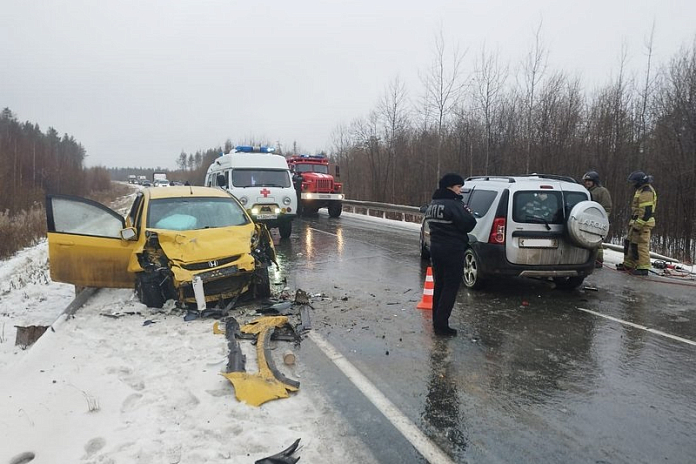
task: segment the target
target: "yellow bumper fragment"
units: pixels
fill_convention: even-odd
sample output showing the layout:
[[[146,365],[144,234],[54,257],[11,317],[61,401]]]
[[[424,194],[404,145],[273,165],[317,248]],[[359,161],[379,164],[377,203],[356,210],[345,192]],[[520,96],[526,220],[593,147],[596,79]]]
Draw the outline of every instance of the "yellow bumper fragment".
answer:
[[[276,370],[268,355],[268,343],[275,328],[285,325],[288,321],[287,316],[276,316],[272,317],[263,317],[255,320],[241,328],[242,332],[257,335],[256,351],[259,369],[258,373],[253,374],[245,372],[231,372],[221,374],[233,384],[235,391],[235,395],[238,400],[254,406],[259,406],[268,401],[280,398],[288,398],[289,392],[299,390],[299,382],[285,378],[280,372]],[[214,333],[224,333],[216,322],[213,327]]]

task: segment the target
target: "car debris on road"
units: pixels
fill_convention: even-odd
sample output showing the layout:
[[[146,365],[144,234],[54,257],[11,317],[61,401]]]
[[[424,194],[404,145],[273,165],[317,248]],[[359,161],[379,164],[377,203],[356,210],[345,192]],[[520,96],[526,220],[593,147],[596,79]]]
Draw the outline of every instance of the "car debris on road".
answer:
[[[289,393],[299,390],[300,382],[288,378],[277,368],[271,354],[270,340],[293,342],[299,345],[302,333],[312,328],[309,313],[310,303],[306,292],[298,288],[293,302],[287,301],[271,302],[256,309],[253,313],[261,315],[240,326],[238,319],[232,316],[225,316],[222,321],[216,321],[213,326],[213,334],[224,334],[228,341],[229,352],[226,372],[221,374],[234,386],[236,399],[258,407],[267,401],[289,397]],[[256,344],[258,372],[250,373],[245,370],[246,358],[240,345],[240,340],[249,340]],[[283,355],[283,364],[290,366],[295,364],[296,358],[292,351],[286,350]],[[224,330],[220,325],[224,321]],[[242,318],[245,313],[237,316]]]
[[[295,464],[301,458],[292,456],[297,449],[299,445],[300,439],[298,438],[293,444],[284,450],[274,455],[255,461],[255,464]]]
[[[240,328],[238,322],[232,317],[225,322],[225,335],[228,341],[229,351],[229,361],[227,367],[228,372],[221,374],[233,384],[237,399],[257,407],[270,400],[289,397],[289,392],[296,392],[299,388],[299,382],[286,377],[275,367],[268,344],[276,328],[289,324],[287,316],[260,317]],[[245,357],[242,353],[238,338],[241,338],[241,333],[252,334],[256,336],[256,349],[258,368],[258,372],[253,374],[246,372],[245,367]]]

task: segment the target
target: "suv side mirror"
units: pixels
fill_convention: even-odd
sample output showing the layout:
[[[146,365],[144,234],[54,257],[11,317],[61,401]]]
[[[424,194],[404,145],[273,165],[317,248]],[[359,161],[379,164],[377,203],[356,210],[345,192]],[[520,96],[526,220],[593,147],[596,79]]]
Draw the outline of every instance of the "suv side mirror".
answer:
[[[223,174],[218,174],[216,178],[216,180],[217,186],[222,187],[226,187],[227,185],[227,180],[225,175]]]

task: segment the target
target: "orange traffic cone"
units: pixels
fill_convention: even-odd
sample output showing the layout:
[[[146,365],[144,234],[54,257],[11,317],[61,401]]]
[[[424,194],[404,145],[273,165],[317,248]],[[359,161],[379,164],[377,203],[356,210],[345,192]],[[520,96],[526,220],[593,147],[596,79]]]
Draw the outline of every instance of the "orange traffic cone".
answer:
[[[427,270],[424,285],[423,295],[421,301],[417,304],[417,309],[432,310],[433,306],[434,281],[433,279],[431,267],[428,267]]]

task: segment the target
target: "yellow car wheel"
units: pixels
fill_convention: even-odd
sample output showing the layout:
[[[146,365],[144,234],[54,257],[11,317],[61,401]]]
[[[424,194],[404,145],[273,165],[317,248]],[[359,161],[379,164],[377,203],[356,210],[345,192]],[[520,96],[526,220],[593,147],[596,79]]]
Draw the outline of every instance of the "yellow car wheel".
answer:
[[[149,307],[156,308],[162,308],[164,304],[165,300],[160,287],[157,282],[157,275],[150,275],[146,273],[139,273],[136,278],[136,292],[139,299],[142,303]]]

